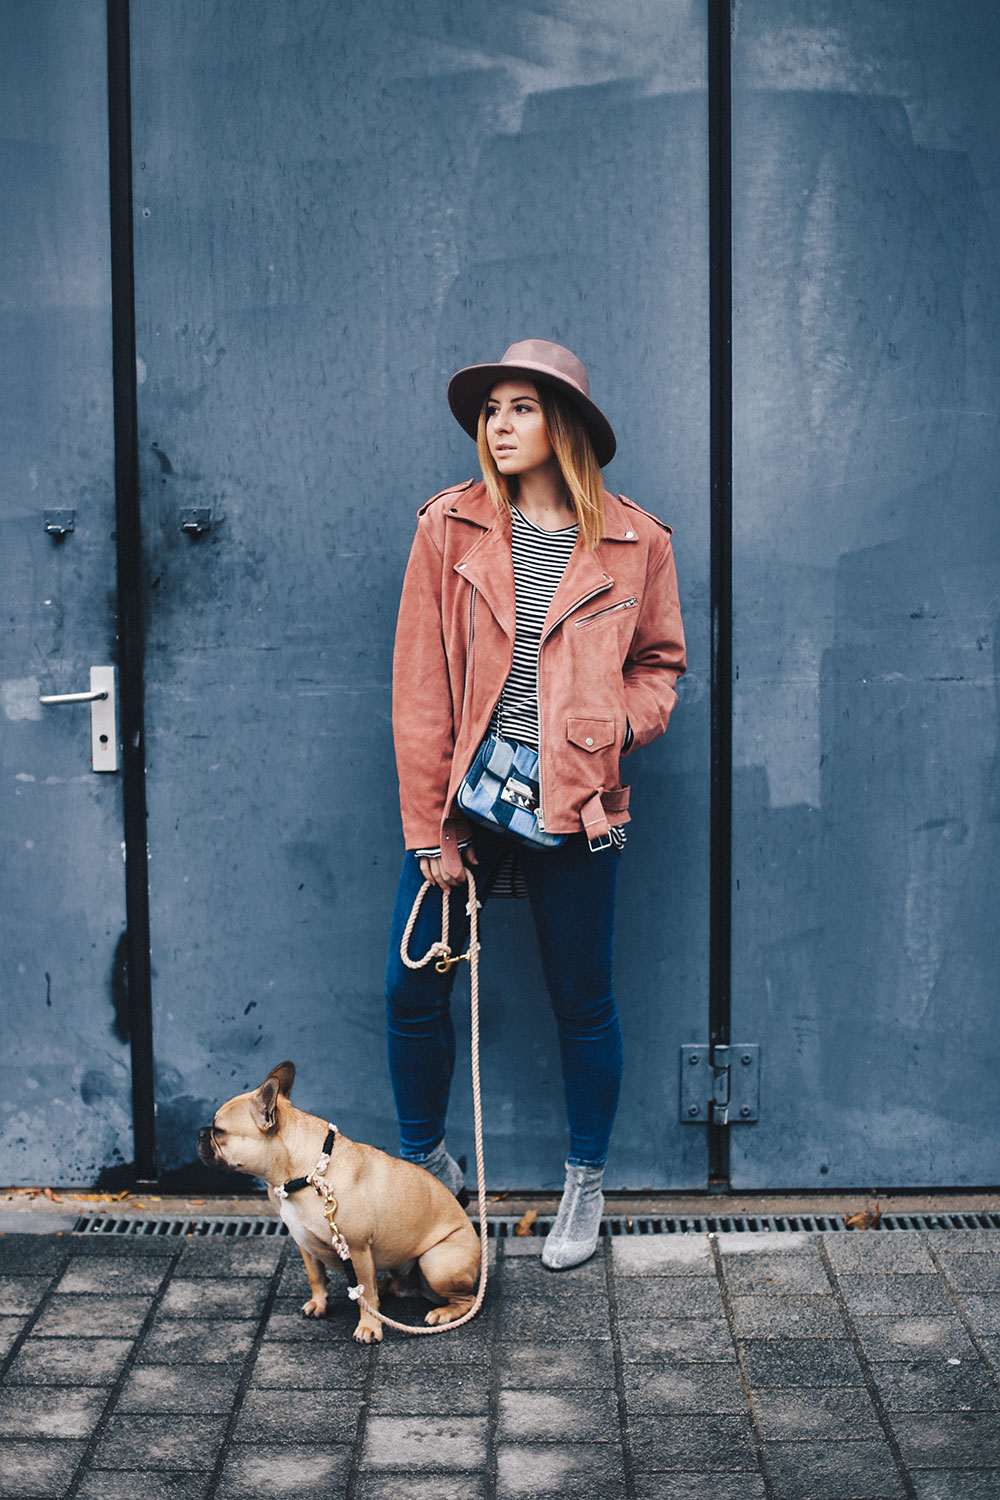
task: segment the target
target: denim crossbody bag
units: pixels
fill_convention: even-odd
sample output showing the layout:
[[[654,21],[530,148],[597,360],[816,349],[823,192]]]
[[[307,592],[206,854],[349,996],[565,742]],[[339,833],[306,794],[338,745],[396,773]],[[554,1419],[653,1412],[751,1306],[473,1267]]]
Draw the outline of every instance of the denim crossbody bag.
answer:
[[[473,821],[507,834],[521,843],[534,848],[554,848],[563,843],[567,835],[546,833],[538,823],[539,794],[538,753],[529,747],[489,732],[483,741],[469,770],[461,783],[457,796],[458,807]]]

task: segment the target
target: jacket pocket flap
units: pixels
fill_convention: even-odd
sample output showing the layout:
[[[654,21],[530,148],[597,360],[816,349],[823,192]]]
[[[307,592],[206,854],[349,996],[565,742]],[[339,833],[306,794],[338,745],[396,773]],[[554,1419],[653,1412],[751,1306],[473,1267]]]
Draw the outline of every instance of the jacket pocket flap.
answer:
[[[567,722],[567,738],[573,744],[591,753],[607,748],[615,743],[615,727],[613,719],[569,718]]]

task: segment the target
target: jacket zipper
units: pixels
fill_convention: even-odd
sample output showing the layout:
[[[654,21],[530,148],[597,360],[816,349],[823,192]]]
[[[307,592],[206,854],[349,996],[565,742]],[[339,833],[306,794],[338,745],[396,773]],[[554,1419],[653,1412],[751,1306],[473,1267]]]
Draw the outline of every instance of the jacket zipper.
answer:
[[[637,598],[633,597],[608,606],[574,622],[576,629],[604,615],[638,606]]]
[[[611,579],[575,603],[560,616],[544,634],[539,644],[539,650],[536,668],[536,696],[539,712],[538,756],[539,802],[536,814],[539,829],[545,832],[543,809],[545,804],[543,768],[544,764],[542,750],[543,746],[541,682],[541,653],[546,641],[558,625],[562,623],[574,609],[581,607],[608,590],[614,585]]]

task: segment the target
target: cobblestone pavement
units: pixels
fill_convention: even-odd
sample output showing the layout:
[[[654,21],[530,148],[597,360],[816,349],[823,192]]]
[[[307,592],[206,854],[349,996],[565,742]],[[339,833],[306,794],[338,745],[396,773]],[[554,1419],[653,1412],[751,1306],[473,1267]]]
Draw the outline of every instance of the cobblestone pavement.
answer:
[[[609,1238],[588,1265],[555,1276],[539,1266],[537,1240],[501,1240],[492,1246],[494,1263],[484,1311],[474,1323],[452,1334],[416,1339],[389,1331],[382,1346],[360,1348],[349,1338],[355,1310],[342,1293],[321,1324],[299,1314],[308,1290],[299,1254],[288,1240],[13,1234],[0,1239],[0,1497],[77,1497],[81,1500],[222,1500],[253,1496],[363,1500],[617,1500],[883,1500],[998,1500],[1000,1489],[1000,1232],[943,1230],[838,1234],[656,1235]],[[390,1310],[416,1322],[421,1304],[407,1302]]]

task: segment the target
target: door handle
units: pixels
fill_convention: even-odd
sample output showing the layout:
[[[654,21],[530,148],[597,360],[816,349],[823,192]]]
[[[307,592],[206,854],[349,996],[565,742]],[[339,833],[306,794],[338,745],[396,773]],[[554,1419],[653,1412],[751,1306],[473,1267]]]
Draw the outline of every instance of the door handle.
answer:
[[[89,703],[91,708],[92,768],[96,772],[114,772],[118,770],[115,688],[115,668],[111,666],[91,666],[90,671],[90,688],[89,692],[41,695],[38,700],[42,705],[53,706],[69,704]]]
[[[107,690],[76,693],[54,695],[46,695],[40,696],[38,701],[45,705],[51,705],[81,703],[107,699],[108,695]]]

